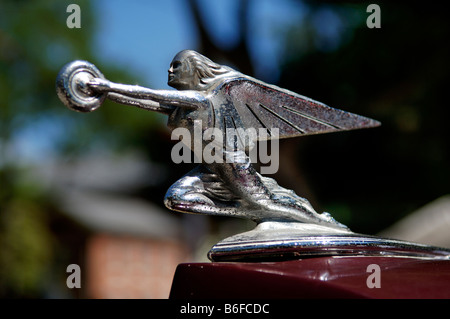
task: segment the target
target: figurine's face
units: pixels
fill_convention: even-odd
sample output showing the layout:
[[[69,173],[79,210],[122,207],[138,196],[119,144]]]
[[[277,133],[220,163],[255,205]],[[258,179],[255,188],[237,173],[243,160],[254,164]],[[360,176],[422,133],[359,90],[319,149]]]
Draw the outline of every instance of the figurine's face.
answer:
[[[197,85],[198,81],[196,74],[191,62],[189,60],[189,56],[183,52],[181,52],[175,56],[170,65],[168,72],[168,85],[175,88],[179,90],[184,90],[195,89]]]

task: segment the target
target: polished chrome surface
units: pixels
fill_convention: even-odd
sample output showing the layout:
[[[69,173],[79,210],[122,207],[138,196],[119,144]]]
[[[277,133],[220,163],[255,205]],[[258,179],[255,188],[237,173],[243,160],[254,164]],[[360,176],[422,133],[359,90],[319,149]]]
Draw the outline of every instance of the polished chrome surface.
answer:
[[[88,83],[92,80],[97,78],[102,79],[104,78],[103,74],[92,64],[86,61],[78,60],[67,64],[61,69],[57,77],[56,84],[57,95],[64,104],[70,109],[81,112],[90,112],[100,107],[106,98],[107,94],[99,92],[95,92],[89,87]]]
[[[436,247],[398,240],[360,234],[349,231],[335,229],[318,225],[294,223],[263,222],[259,224],[256,228],[248,232],[229,237],[214,245],[207,255],[213,261],[268,261],[294,259],[327,256],[389,256],[422,258],[445,259],[450,260],[450,249]]]
[[[327,213],[318,214],[307,200],[278,185],[275,180],[260,175],[254,168],[248,153],[257,141],[284,138],[378,126],[378,121],[329,107],[321,103],[287,90],[260,81],[217,63],[192,50],[183,50],[175,56],[168,71],[168,84],[178,90],[155,90],[144,87],[114,83],[105,79],[95,66],[85,61],[75,61],[64,66],[57,78],[57,92],[63,103],[71,109],[87,113],[98,108],[105,98],[121,103],[167,114],[169,129],[185,128],[194,133],[194,122],[201,123],[202,132],[214,128],[224,132],[219,153],[222,162],[203,162],[173,185],[165,195],[165,204],[170,209],[181,212],[242,217],[253,220],[258,223],[266,221],[285,221],[320,224],[339,229],[347,229]],[[257,129],[256,134],[234,138],[227,136],[228,129],[235,129],[238,133],[250,128]],[[193,151],[198,140],[192,139],[188,144]],[[207,142],[201,141],[202,152]]]

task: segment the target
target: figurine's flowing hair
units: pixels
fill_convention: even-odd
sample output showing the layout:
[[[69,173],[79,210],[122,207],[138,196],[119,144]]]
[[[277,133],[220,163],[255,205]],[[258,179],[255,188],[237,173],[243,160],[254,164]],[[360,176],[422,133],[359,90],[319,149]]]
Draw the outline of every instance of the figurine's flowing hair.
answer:
[[[191,50],[185,50],[185,52],[188,56],[188,58],[194,69],[199,80],[199,90],[206,90],[213,86],[218,80],[232,75],[236,75],[237,72],[231,68],[214,62],[208,58],[202,55],[195,51]]]

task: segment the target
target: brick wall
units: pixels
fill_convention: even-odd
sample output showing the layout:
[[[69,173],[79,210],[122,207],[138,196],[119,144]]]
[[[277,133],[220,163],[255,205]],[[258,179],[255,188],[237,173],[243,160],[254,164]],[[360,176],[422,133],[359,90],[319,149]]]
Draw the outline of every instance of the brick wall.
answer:
[[[127,299],[132,298],[146,298],[155,299],[168,298],[174,273],[177,265],[188,260],[187,250],[181,242],[106,234],[97,234],[90,237],[87,242],[86,257],[86,292],[88,298],[114,299],[119,298]]]

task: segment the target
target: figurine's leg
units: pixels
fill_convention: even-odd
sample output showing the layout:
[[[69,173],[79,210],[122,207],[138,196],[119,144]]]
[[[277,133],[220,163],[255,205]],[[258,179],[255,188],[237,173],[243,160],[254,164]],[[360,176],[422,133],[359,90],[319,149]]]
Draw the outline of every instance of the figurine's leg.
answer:
[[[172,185],[166,193],[164,201],[166,207],[172,210],[188,213],[192,213],[233,216],[239,217],[240,207],[240,203],[237,199],[226,187],[222,181],[217,178],[217,175],[208,170],[205,166],[199,165]]]
[[[332,224],[340,228],[348,229],[348,227],[340,223],[333,218],[328,212],[324,212],[318,215],[308,200],[304,198],[299,196],[292,190],[287,189],[280,186],[278,184],[274,179],[263,176],[258,174],[263,181],[265,185],[269,188],[272,194],[272,200],[285,206],[292,207],[301,210],[307,210],[320,217],[321,221]]]
[[[332,227],[345,228],[345,226],[337,222],[328,213],[318,214],[306,199],[299,197],[292,191],[280,187],[273,179],[260,176],[249,161],[244,163],[218,163],[200,165],[184,176],[170,187],[166,194],[164,202],[169,209],[182,212],[214,215],[231,216],[251,219],[258,223],[265,221],[285,221],[321,224]]]
[[[272,179],[262,176],[256,172],[249,160],[242,163],[231,163],[213,164],[207,167],[219,176],[235,195],[240,198],[242,204],[241,208],[247,216],[257,222],[261,222],[269,220],[290,221],[321,224],[328,226],[342,228],[345,226],[335,221],[328,213],[318,214],[313,208],[307,200],[298,196],[293,192],[281,187]]]

